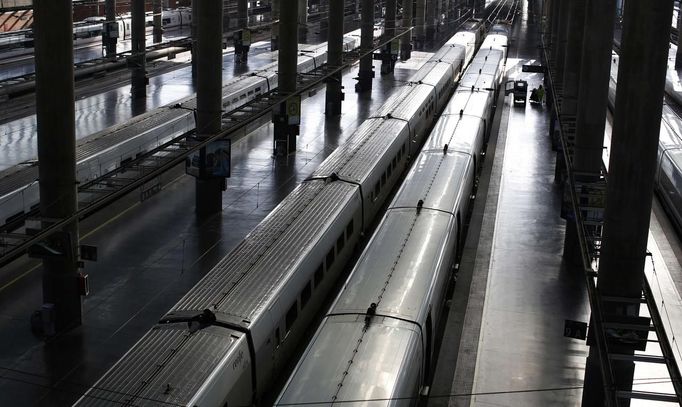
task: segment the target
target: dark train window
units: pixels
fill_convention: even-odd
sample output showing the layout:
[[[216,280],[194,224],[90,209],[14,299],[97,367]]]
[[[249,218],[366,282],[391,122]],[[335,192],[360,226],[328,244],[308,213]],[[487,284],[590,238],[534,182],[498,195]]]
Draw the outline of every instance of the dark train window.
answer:
[[[287,333],[290,331],[297,317],[297,312],[298,310],[297,305],[297,301],[294,301],[294,302],[290,308],[287,312],[285,320],[286,324],[286,329]]]
[[[392,169],[392,164],[389,164],[388,169],[387,167],[386,177],[389,178],[391,177]]]
[[[380,183],[378,180],[374,188],[374,199],[376,200],[378,198],[380,191]]]
[[[386,173],[384,172],[381,177],[381,183],[382,187],[385,185],[386,181]]]
[[[351,220],[348,224],[346,228],[346,238],[349,239],[352,235],[354,230],[353,229],[353,220]]]
[[[281,342],[280,337],[280,333],[279,328],[276,328],[275,333],[275,342],[277,347],[279,346]]]
[[[330,251],[328,253],[326,257],[326,267],[327,271],[329,271],[333,263],[335,258],[334,247],[332,247]]]
[[[323,265],[321,263],[320,265],[314,274],[314,283],[316,288],[320,285],[324,277],[323,269]]]
[[[311,296],[311,283],[309,280],[301,293],[301,308],[302,308],[306,305],[309,300]]]
[[[343,250],[345,242],[343,233],[341,233],[341,234],[337,240],[337,253],[339,253]]]

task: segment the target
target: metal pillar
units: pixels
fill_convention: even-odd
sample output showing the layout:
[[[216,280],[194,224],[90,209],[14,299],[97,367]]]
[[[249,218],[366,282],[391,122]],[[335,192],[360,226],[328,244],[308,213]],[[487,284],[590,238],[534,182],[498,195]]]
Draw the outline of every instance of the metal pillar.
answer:
[[[118,35],[118,26],[116,22],[116,0],[105,0],[105,21],[103,29],[102,39],[106,52],[106,56],[110,58],[114,57],[116,53],[116,46]]]
[[[607,303],[604,308],[605,322],[609,321],[610,316],[633,317],[639,315],[639,301],[641,297],[654,183],[664,88],[667,65],[669,34],[674,2],[656,2],[626,1],[618,80],[607,193],[607,200],[598,281],[598,288],[602,296],[624,297],[624,303]],[[622,360],[611,360],[615,381],[621,390],[627,391],[632,385],[634,362]],[[585,405],[602,405],[601,401],[590,394],[584,394]],[[597,380],[599,374],[586,374],[586,378]],[[620,406],[629,406],[628,400],[621,400]],[[586,383],[586,390],[592,388]],[[623,348],[619,353],[628,352]]]
[[[555,69],[556,73],[555,83],[559,84],[563,84],[564,63],[566,54],[566,48],[569,32],[568,33],[569,20],[568,16],[569,16],[572,0],[561,0],[559,6],[559,12],[557,16],[557,34],[556,45],[553,49],[554,58],[553,58],[556,63]]]
[[[678,69],[682,69],[682,44],[680,44],[679,37],[679,33],[682,32],[682,11],[681,9],[679,13],[678,11],[677,27],[678,33],[678,43],[676,55],[675,65],[675,69],[680,70]]]
[[[565,52],[563,72],[563,99],[561,113],[563,115],[575,116],[577,113],[577,107],[579,84],[581,80],[580,76],[585,18],[585,5],[587,0],[572,0],[569,2],[569,8],[567,16],[568,24],[568,33],[565,48]]]
[[[373,44],[374,16],[374,2],[371,0],[362,0],[361,29],[361,48],[362,52],[367,52],[372,48]],[[373,56],[371,53],[362,58],[361,57],[358,75],[358,81],[355,86],[356,92],[370,91],[372,87],[372,78],[374,77],[373,64]]]
[[[413,33],[414,32],[409,32],[402,36],[400,42],[400,58],[403,62],[411,58],[411,50],[412,49],[411,40]],[[414,4],[414,0],[402,0],[403,8],[403,15],[402,26],[404,29],[408,29],[412,27],[413,10]]]
[[[308,0],[298,0],[298,42],[303,43],[308,43],[307,38],[308,30],[307,26],[308,22]]]
[[[197,1],[196,5],[198,58],[196,128],[197,138],[201,140],[220,131],[221,127],[222,91],[222,47],[223,1]],[[224,179],[212,176],[207,165],[207,152],[205,148],[200,150],[200,164],[199,175],[196,179],[196,213],[201,214],[209,214],[221,211]]]
[[[416,0],[416,16],[414,38],[415,47],[417,50],[421,50],[424,48],[425,38],[425,26],[426,22],[425,18],[426,14],[426,0]]]
[[[577,124],[573,158],[573,167],[575,172],[579,174],[593,174],[582,176],[590,178],[584,181],[596,181],[601,171],[603,138],[605,126],[611,64],[611,53],[614,29],[615,7],[615,0],[587,0],[584,33],[583,37],[581,73],[578,82]],[[578,251],[577,231],[575,222],[567,222],[564,256],[576,263],[581,263],[581,257]]]
[[[434,40],[436,31],[436,24],[437,4],[438,0],[428,0],[426,6],[425,29],[425,41],[429,42]]]
[[[163,31],[162,20],[162,9],[161,0],[153,0],[153,42],[158,43],[162,42],[162,35]]]
[[[200,0],[192,0],[192,8],[191,12],[192,18],[190,26],[191,30],[191,36],[192,40],[191,53],[192,75],[192,79],[195,80],[197,79],[197,73],[198,69],[197,67],[198,55],[197,32],[198,9],[197,4]]]
[[[132,54],[129,60],[129,65],[132,69],[131,78],[131,89],[133,97],[137,99],[146,97],[146,86],[147,82],[146,73],[145,39],[146,35],[145,28],[145,0],[132,0],[131,8],[132,8],[131,28],[132,34]]]
[[[279,22],[277,22],[280,17],[280,4],[281,0],[271,0],[271,18],[272,22],[271,31],[271,51],[275,51],[278,50],[279,34]]]
[[[280,43],[278,59],[278,70],[279,74],[278,85],[279,92],[283,94],[291,94],[295,92],[297,81],[297,39],[298,7],[282,7],[280,11]],[[296,137],[299,133],[300,117],[300,98],[293,98],[280,105],[278,111],[273,114],[274,132],[274,151],[276,156],[285,156],[296,151]]]
[[[336,16],[342,16],[344,11],[344,2],[331,0],[329,4],[328,25],[329,23],[328,34],[328,66],[335,67],[341,66],[342,62],[343,48],[343,27],[344,21]],[[336,116],[341,114],[342,102],[344,98],[342,82],[342,74],[339,72],[327,81],[326,91],[325,114],[328,116]]]
[[[36,108],[38,132],[38,149],[40,189],[40,214],[46,218],[63,219],[72,216],[77,211],[76,179],[74,89],[72,0],[34,0],[34,14],[36,90]],[[75,221],[63,228],[60,233],[49,238],[47,244],[62,254],[43,258],[43,319],[44,333],[50,335],[81,324],[81,301],[78,287],[76,263],[77,259],[78,225]]]
[[[380,56],[382,62],[380,70],[382,75],[394,72],[393,71],[398,57],[398,49],[399,41],[395,40],[385,45],[381,51]],[[386,11],[384,20],[385,22],[385,37],[388,38],[395,36],[396,17],[396,6],[397,8],[396,0],[386,0]]]
[[[235,31],[233,36],[235,51],[235,63],[246,63],[248,60],[248,54],[251,42],[251,35],[248,29],[248,0],[237,0],[237,27],[239,30]]]

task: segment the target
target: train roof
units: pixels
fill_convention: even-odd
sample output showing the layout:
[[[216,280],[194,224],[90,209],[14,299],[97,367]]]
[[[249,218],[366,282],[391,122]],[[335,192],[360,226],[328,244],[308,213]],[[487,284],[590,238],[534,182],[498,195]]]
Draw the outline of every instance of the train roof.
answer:
[[[243,341],[245,334],[222,327],[210,326],[191,333],[187,328],[187,324],[182,323],[155,327],[144,335],[133,348],[129,351],[90,389],[76,405],[78,406],[103,407],[114,404],[156,406],[179,405],[189,405],[192,399],[211,377],[212,373],[233,356],[238,341]]]
[[[413,389],[405,384],[414,382],[421,370],[422,345],[419,327],[413,324],[388,318],[376,317],[365,332],[364,316],[345,315],[326,318],[302,358],[275,405],[291,405],[339,402],[355,400],[359,404],[372,407],[394,405],[396,400],[402,399],[408,405]],[[333,364],[327,360],[341,360],[349,363]]]
[[[290,194],[235,248],[224,258],[172,308],[168,316],[172,318],[184,315],[190,315],[205,309],[210,309],[215,313],[218,321],[250,328],[263,313],[278,297],[279,290],[300,263],[302,257],[320,243],[322,236],[338,213],[343,210],[357,190],[357,186],[342,182],[329,183],[322,180],[304,182]]]

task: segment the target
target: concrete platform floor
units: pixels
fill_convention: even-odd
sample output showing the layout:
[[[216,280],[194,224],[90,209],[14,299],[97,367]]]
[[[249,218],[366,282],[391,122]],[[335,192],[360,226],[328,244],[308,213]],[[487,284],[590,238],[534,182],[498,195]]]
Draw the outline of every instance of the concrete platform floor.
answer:
[[[394,75],[376,77],[371,94],[357,94],[353,92],[357,67],[345,73],[343,79],[346,92],[342,116],[335,119],[324,119],[324,89],[303,101],[303,121],[296,154],[275,161],[272,157],[272,125],[268,123],[232,146],[232,176],[223,197],[223,212],[206,218],[194,216],[194,179],[181,174],[153,198],[108,214],[106,223],[100,225],[82,224],[82,243],[99,246],[99,261],[87,265],[86,271],[90,274],[92,294],[83,302],[83,326],[45,343],[31,335],[28,316],[41,305],[41,279],[39,262],[25,259],[12,265],[11,280],[0,278],[0,406],[65,406],[74,401],[95,381],[225,254],[233,247],[329,154],[351,134],[360,122],[372,112],[431,55],[415,52],[411,61],[398,64]],[[379,71],[378,61],[374,71]]]

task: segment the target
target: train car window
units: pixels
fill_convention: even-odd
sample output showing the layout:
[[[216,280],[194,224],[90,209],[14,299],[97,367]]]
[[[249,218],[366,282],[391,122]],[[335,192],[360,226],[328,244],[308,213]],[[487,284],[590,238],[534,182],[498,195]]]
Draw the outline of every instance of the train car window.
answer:
[[[261,92],[261,87],[256,87],[255,90],[255,92]]]
[[[337,253],[339,253],[343,250],[345,243],[345,241],[344,236],[343,231],[337,240],[336,249],[337,249]]]
[[[405,148],[406,148],[404,144],[401,149],[401,155],[404,155],[405,153]]]
[[[232,101],[232,103],[236,103],[240,100],[238,98],[234,98]]]
[[[247,95],[243,94],[241,95],[240,95],[239,99],[244,99],[247,97],[245,96]]]
[[[248,95],[253,95],[254,91],[253,93],[253,90],[249,91],[248,90]]]
[[[324,277],[323,269],[323,265],[321,263],[316,271],[315,270],[314,276],[314,280],[315,288],[317,288],[321,283]]]
[[[397,155],[395,156],[394,157],[392,161],[392,166],[394,170],[397,165]]]
[[[388,169],[387,167],[386,177],[389,178],[391,177],[392,169],[392,164],[389,164]]]
[[[381,186],[383,187],[385,185],[386,181],[386,173],[384,172],[381,176]]]
[[[280,331],[278,326],[275,331],[275,341],[276,347],[279,347],[280,343],[281,345],[280,335]]]
[[[305,307],[305,306],[308,302],[311,296],[311,291],[312,291],[311,287],[311,283],[309,280],[301,293],[301,308]]]
[[[380,182],[378,181],[375,186],[374,191],[374,199],[375,201],[378,197],[380,192]]]
[[[329,271],[335,259],[335,255],[334,248],[333,246],[328,253],[326,257],[326,267],[327,271]]]
[[[294,302],[290,308],[287,312],[285,320],[286,324],[286,333],[290,332],[293,325],[297,317],[298,307],[297,301],[294,301]]]
[[[354,228],[353,220],[351,220],[348,224],[346,228],[346,238],[348,239],[352,236],[353,232],[353,226]]]

